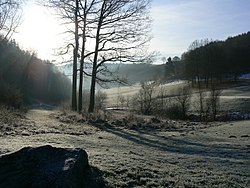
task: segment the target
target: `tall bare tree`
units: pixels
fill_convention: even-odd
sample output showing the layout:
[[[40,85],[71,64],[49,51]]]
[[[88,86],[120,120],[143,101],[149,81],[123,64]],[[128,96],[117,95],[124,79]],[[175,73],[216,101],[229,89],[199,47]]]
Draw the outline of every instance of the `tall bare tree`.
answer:
[[[78,112],[80,112],[82,111],[82,107],[83,99],[82,100],[83,92],[83,75],[84,59],[85,52],[86,36],[86,31],[87,11],[88,13],[87,6],[87,1],[84,1],[83,4],[81,2],[81,6],[83,10],[83,14],[81,16],[83,24],[82,31],[82,47],[81,51],[80,68],[79,88],[78,93]]]
[[[73,57],[73,64],[72,87],[72,110],[77,111],[77,62],[78,58],[79,44],[79,17],[78,13],[79,9],[79,0],[75,0],[74,18],[75,28],[74,37],[75,35],[75,43]]]
[[[93,37],[95,42],[94,54],[91,60],[93,64],[92,69],[92,74],[90,94],[90,102],[88,111],[93,113],[95,104],[95,87],[97,81],[111,81],[113,80],[108,80],[104,77],[98,77],[97,75],[106,71],[105,66],[105,62],[132,62],[139,61],[140,57],[139,56],[141,48],[148,42],[150,38],[148,35],[150,28],[150,19],[148,13],[150,0],[103,0],[96,4],[97,13],[94,15],[93,32]]]
[[[91,18],[93,14],[96,14],[95,6],[98,2],[98,0],[83,0],[85,1],[80,1],[80,7],[79,16],[81,20],[79,23],[79,27],[80,27],[82,33],[81,34],[82,40],[80,64],[79,72],[79,81],[78,100],[78,112],[80,112],[82,111],[83,99],[83,83],[84,67],[85,59],[89,56],[93,54],[93,52],[89,51],[87,51],[86,46],[86,42],[88,37],[89,39],[89,30],[90,32],[89,25],[90,25],[95,21],[93,20],[88,20],[89,16]]]
[[[74,48],[73,74],[72,107],[73,105],[73,99],[75,99],[75,93],[73,93],[76,89],[74,79],[76,75],[74,67],[75,62],[77,62],[78,50],[80,53],[80,74],[78,104],[78,111],[82,111],[82,100],[83,78],[84,73],[91,77],[90,101],[89,108],[89,112],[93,112],[95,104],[95,88],[97,82],[104,82],[117,81],[119,78],[107,78],[107,74],[112,75],[105,65],[106,62],[137,62],[142,59],[142,47],[146,45],[150,38],[148,35],[150,28],[149,7],[150,0],[49,0],[50,4],[59,10],[63,18],[75,23],[75,29],[73,32],[75,37]],[[92,73],[87,73],[83,71],[83,66],[85,62],[92,63]],[[79,46],[79,39],[81,45]]]
[[[58,16],[63,24],[68,26],[69,29],[64,33],[66,33],[70,36],[68,41],[65,41],[67,45],[67,49],[66,52],[67,54],[69,50],[69,46],[73,46],[73,50],[72,77],[72,89],[71,104],[71,108],[73,111],[77,111],[77,66],[79,54],[79,40],[80,18],[79,14],[80,10],[80,0],[49,0],[47,1],[41,1],[41,4],[53,9],[58,13]],[[58,54],[61,55],[65,54],[65,52],[62,52]]]
[[[17,27],[20,23],[21,15],[21,5],[22,1],[18,0],[0,0],[0,34],[4,36],[5,39],[10,39],[15,31]]]

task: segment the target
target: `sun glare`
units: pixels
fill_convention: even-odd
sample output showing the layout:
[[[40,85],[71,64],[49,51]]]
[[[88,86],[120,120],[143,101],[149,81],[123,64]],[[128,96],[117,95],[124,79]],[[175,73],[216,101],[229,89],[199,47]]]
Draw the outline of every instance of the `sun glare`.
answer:
[[[58,22],[54,16],[46,8],[36,5],[32,5],[25,9],[24,13],[23,21],[18,28],[17,32],[14,36],[18,43],[22,48],[36,52],[39,58],[46,59],[53,59],[54,50],[60,46],[60,39],[62,31]]]

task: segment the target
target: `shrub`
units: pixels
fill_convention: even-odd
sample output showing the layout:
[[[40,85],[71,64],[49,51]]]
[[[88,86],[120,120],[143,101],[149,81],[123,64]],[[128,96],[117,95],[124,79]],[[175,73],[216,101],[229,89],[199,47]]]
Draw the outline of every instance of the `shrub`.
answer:
[[[0,92],[0,99],[2,103],[6,104],[6,105],[11,107],[18,108],[18,109],[22,106],[23,100],[23,96],[20,90],[9,84],[3,83],[1,83]]]
[[[146,115],[148,115],[152,113],[154,109],[155,106],[153,98],[153,95],[155,91],[156,83],[154,82],[142,82],[141,84],[141,88],[138,93],[133,96],[132,103],[133,109],[138,110],[142,113]]]
[[[216,118],[216,116],[219,110],[219,107],[220,97],[222,93],[222,90],[220,89],[218,89],[213,86],[210,89],[209,93],[209,97],[207,102],[207,106],[209,106],[209,113],[212,117],[213,120],[217,119]]]
[[[107,94],[104,92],[100,90],[98,90],[95,95],[95,107],[96,111],[100,110],[104,110],[106,107]],[[88,111],[88,107],[90,100],[90,95],[89,91],[85,90],[83,93],[83,111],[86,112]]]
[[[181,111],[181,114],[180,115],[181,119],[185,119],[187,116],[187,112],[189,111],[190,105],[191,94],[191,90],[190,86],[184,86],[182,87],[177,89],[177,96],[174,98],[179,107]]]
[[[166,108],[165,112],[165,116],[171,119],[183,119],[184,117],[183,118],[183,113],[181,107],[176,103],[175,103],[170,106]]]
[[[97,110],[103,110],[107,107],[106,106],[105,102],[107,98],[107,94],[104,92],[100,90],[99,89],[95,96],[95,106]]]

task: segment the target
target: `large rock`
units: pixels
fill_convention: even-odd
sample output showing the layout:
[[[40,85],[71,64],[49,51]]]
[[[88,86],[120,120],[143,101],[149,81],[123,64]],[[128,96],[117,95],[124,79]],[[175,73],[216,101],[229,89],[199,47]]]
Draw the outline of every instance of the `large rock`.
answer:
[[[0,155],[0,188],[57,188],[71,187],[72,188],[85,187],[86,184],[85,179],[85,173],[89,170],[88,157],[86,151],[79,149],[71,149],[57,148],[47,145],[46,146],[36,147],[38,148],[27,147],[13,153],[4,155]]]

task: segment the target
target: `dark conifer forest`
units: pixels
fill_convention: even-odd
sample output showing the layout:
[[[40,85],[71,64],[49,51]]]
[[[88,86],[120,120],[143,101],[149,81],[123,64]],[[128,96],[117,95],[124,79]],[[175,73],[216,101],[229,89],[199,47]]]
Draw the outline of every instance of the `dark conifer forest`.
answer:
[[[36,55],[27,51],[21,50],[17,44],[13,41],[9,41],[0,36],[0,103],[11,106],[15,107],[19,107],[22,105],[28,105],[38,103],[44,103],[51,104],[55,105],[60,103],[65,100],[68,100],[70,96],[70,80],[64,75],[58,71],[56,66],[48,61],[44,61],[36,57]]]
[[[227,79],[231,79],[236,80],[240,75],[245,74],[250,72],[250,32],[233,37],[229,37],[226,41],[215,41],[209,42],[205,41],[195,41],[188,52],[184,53],[182,59],[185,65],[185,72],[186,78],[192,80],[192,81],[201,79],[206,81],[207,83],[213,80],[217,80],[218,81]]]
[[[250,32],[227,38],[225,41],[211,40],[206,39],[204,40],[197,40],[192,43],[189,48],[188,51],[183,53],[181,58],[175,57],[169,57],[164,64],[159,65],[142,63],[138,64],[107,64],[108,69],[115,71],[119,76],[127,78],[128,84],[133,84],[145,81],[160,80],[169,82],[175,80],[187,80],[195,82],[204,81],[208,86],[212,82],[230,81],[238,80],[241,75],[250,73]]]

